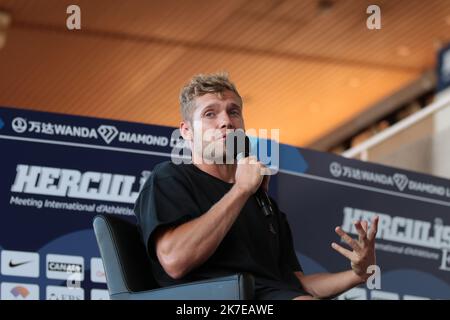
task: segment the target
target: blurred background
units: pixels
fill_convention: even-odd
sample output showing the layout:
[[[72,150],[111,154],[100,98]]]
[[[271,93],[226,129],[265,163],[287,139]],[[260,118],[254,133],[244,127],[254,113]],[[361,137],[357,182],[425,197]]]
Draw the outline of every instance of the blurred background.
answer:
[[[441,70],[449,72],[450,56],[445,60],[445,49],[450,41],[450,0],[401,0],[391,1],[337,0],[163,0],[84,0],[0,0],[0,105],[20,108],[172,126],[179,125],[178,93],[183,84],[194,74],[227,70],[244,99],[244,111],[247,128],[279,128],[281,142],[450,178],[450,148],[447,142],[450,132],[450,114],[445,86],[439,87]],[[67,30],[67,6],[77,4],[81,11],[81,30]],[[369,29],[367,7],[373,4],[380,6],[381,29]],[[439,56],[443,61],[439,70]]]

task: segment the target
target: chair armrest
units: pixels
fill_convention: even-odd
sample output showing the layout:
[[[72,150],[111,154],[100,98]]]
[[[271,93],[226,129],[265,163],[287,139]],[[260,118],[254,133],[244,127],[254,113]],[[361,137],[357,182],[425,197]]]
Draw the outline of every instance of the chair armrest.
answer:
[[[254,295],[254,278],[249,274],[238,274],[229,276],[205,280],[150,290],[146,291],[129,293],[120,293],[111,295],[111,300],[242,300],[253,299]]]

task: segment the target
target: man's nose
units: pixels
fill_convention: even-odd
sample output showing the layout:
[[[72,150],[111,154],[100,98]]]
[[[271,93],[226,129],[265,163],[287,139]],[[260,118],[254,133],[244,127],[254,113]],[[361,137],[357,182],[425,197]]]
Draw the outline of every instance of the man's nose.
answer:
[[[219,122],[220,120],[220,126],[221,130],[223,128],[230,129],[234,128],[234,126],[232,122],[230,117],[229,117],[228,113],[224,112],[223,111],[220,115]]]

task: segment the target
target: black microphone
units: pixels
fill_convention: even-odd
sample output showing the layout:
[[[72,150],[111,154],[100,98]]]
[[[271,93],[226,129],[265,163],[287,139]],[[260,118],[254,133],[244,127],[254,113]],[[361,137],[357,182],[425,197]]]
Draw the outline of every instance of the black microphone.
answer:
[[[250,142],[249,138],[245,134],[245,133],[242,129],[238,129],[226,136],[226,142],[227,156],[233,154],[233,159],[236,159],[238,161],[242,158],[248,157],[250,154]],[[262,210],[265,216],[273,215],[273,211],[271,202],[269,197],[261,185],[255,193],[255,197],[258,204]]]

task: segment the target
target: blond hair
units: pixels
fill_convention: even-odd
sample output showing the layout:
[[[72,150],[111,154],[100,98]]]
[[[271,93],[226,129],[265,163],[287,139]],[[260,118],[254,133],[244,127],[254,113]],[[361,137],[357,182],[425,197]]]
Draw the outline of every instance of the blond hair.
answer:
[[[225,91],[232,91],[238,96],[242,103],[242,99],[233,83],[228,79],[228,73],[224,72],[218,72],[220,73],[204,74],[198,74],[192,77],[190,81],[182,88],[179,98],[181,114],[184,120],[191,121],[193,112],[195,108],[195,98],[199,97],[206,94],[211,93],[217,94],[220,99]]]

